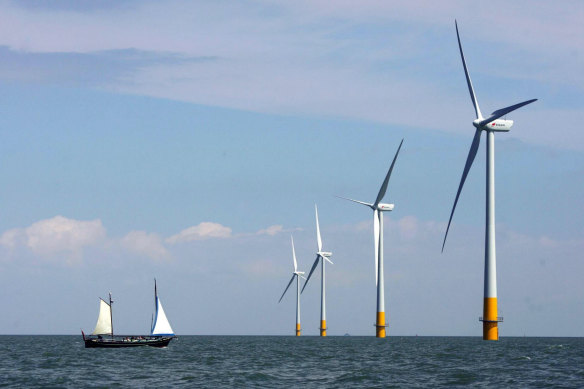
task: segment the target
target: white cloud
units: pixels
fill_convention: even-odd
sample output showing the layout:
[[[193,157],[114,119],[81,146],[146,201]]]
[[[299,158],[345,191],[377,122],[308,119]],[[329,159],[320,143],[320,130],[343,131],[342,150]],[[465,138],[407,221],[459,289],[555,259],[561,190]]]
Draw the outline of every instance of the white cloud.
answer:
[[[260,235],[266,235],[273,236],[284,231],[283,226],[281,225],[273,225],[261,230],[260,230],[255,234]]]
[[[148,233],[144,231],[130,231],[120,242],[121,246],[127,250],[138,254],[143,255],[155,260],[162,259],[166,259],[170,257],[169,253],[162,243],[160,236],[154,233]]]
[[[99,219],[91,221],[82,221],[66,218],[62,216],[57,216],[51,219],[47,219],[36,222],[26,229],[27,245],[33,252],[43,255],[48,255],[64,251],[77,252],[85,246],[94,245],[105,238],[106,232],[104,227]]]
[[[12,249],[25,243],[24,230],[16,228],[18,229],[12,229],[4,232],[0,238],[0,245],[4,246],[8,248]]]
[[[12,229],[4,232],[0,239],[0,244],[8,248],[14,249],[21,246],[29,248],[32,252],[42,257],[49,257],[58,254],[63,254],[68,262],[79,260],[84,247],[95,245],[104,240],[106,236],[106,231],[99,219],[88,221],[82,221],[68,218],[61,216],[57,216],[52,218],[39,221],[24,229]]]
[[[218,223],[210,222],[201,222],[199,225],[190,227],[181,231],[181,232],[166,239],[166,243],[173,244],[198,240],[202,240],[214,238],[228,238],[232,236],[232,232],[231,228],[222,225]]]

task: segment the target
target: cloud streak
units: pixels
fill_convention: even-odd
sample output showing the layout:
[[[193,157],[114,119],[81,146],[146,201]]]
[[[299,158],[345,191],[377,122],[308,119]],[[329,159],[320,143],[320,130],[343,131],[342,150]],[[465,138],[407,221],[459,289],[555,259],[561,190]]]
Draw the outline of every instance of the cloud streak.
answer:
[[[5,46],[0,48],[0,78],[20,81],[30,83],[43,83],[73,86],[102,87],[115,84],[127,84],[125,88],[131,88],[133,75],[144,68],[171,64],[175,66],[188,63],[193,64],[219,60],[212,57],[186,57],[182,55],[165,52],[150,52],[131,49],[107,50],[87,53],[71,52],[55,52],[43,53],[12,50]]]

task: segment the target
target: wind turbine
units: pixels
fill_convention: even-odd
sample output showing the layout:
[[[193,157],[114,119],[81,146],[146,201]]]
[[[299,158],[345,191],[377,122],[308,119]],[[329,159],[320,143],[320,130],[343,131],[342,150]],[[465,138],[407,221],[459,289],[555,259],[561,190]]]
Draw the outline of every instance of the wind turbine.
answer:
[[[291,279],[278,302],[279,304],[287,291],[296,277],[297,300],[296,311],[296,336],[301,336],[300,311],[300,296],[299,281],[299,277],[303,277],[304,272],[298,271],[297,267],[297,263],[294,246],[293,238],[291,235],[292,253],[293,255],[294,271]]]
[[[384,300],[384,282],[383,259],[383,212],[394,210],[394,204],[386,204],[381,202],[386,193],[389,180],[395,163],[400,150],[403,143],[402,139],[383,183],[373,204],[347,198],[341,198],[351,201],[370,207],[373,211],[375,254],[375,275],[377,290],[377,299],[376,330],[376,337],[382,338],[386,337],[385,307]]]
[[[486,118],[482,116],[468,71],[463,52],[456,21],[455,21],[458,43],[469,92],[475,110],[476,118],[472,123],[476,129],[463,172],[450,216],[442,247],[443,253],[446,240],[454,212],[463,186],[476,155],[479,145],[482,131],[487,132],[487,139],[486,156],[487,160],[486,169],[486,222],[485,245],[484,294],[484,300],[483,315],[479,320],[483,322],[483,340],[498,340],[498,323],[504,319],[497,316],[496,260],[495,237],[495,199],[494,154],[494,132],[508,132],[514,121],[499,119],[505,115],[538,99],[532,99],[504,108],[496,110]]]
[[[307,285],[313,273],[320,260],[321,262],[321,309],[320,332],[320,336],[326,336],[326,329],[327,331],[326,322],[326,313],[325,290],[325,260],[332,264],[334,263],[329,259],[332,255],[332,252],[328,252],[322,251],[322,243],[319,226],[318,213],[316,203],[315,205],[316,224],[317,236],[317,246],[318,250],[316,254],[316,258],[311,269],[303,287],[301,292],[303,292]]]

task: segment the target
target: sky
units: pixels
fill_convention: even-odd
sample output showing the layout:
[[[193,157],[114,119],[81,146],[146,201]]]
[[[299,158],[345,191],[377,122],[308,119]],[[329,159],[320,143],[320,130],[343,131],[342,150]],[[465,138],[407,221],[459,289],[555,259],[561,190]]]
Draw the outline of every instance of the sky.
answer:
[[[405,139],[384,201],[396,204],[393,211],[385,214],[385,301],[389,335],[480,336],[483,292],[485,172],[485,136],[460,198],[443,254],[440,247],[472,138],[474,113],[461,65],[454,24],[456,18],[477,98],[484,114],[534,97],[540,100],[508,115],[516,123],[509,133],[496,133],[496,206],[498,294],[501,336],[584,336],[584,261],[584,135],[581,124],[584,113],[584,5],[581,1],[446,2],[342,1],[165,1],[129,1],[0,1],[0,235],[0,292],[3,297],[0,334],[75,334],[93,331],[101,298],[113,293],[114,330],[118,333],[148,333],[153,307],[153,278],[171,324],[178,335],[294,335],[295,300],[293,290],[277,303],[293,272],[290,236],[294,237],[300,270],[309,271],[317,250],[314,204],[318,205],[324,250],[332,251],[334,264],[327,267],[327,323],[329,335],[374,335],[376,301],[371,210],[334,196],[373,202],[401,139]],[[317,335],[320,317],[319,270],[301,296],[303,335]]]

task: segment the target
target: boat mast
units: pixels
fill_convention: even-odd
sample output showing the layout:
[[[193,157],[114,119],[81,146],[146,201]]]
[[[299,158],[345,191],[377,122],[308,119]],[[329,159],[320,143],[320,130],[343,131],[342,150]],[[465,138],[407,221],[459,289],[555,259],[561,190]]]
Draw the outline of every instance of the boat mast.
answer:
[[[155,299],[154,301],[155,305],[155,310],[157,307],[157,292],[156,279],[154,279],[155,283],[155,297],[154,295]]]
[[[113,303],[111,296],[111,292],[109,292],[109,297],[110,313],[110,317],[111,331],[111,335],[112,339],[114,338],[113,323],[112,302]]]
[[[155,310],[152,317],[151,330],[151,335],[154,329],[154,316],[157,312],[157,293],[156,278],[154,278],[155,286],[155,292],[154,296]]]

